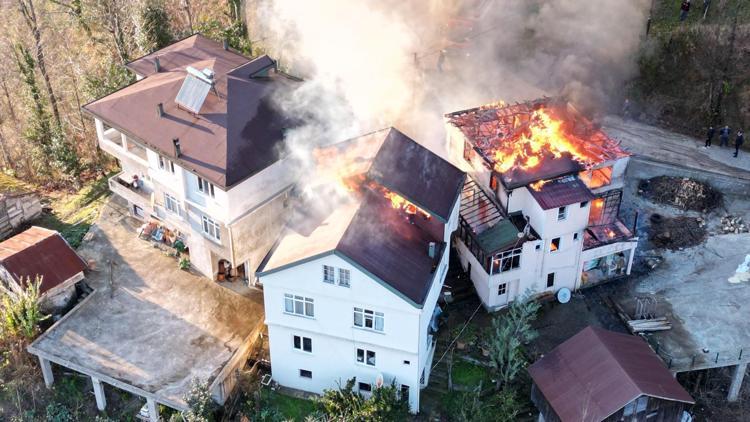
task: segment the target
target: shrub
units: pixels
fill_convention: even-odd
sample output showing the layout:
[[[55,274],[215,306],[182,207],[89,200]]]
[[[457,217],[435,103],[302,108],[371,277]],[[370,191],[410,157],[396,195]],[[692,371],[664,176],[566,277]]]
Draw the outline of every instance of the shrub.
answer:
[[[325,390],[320,402],[324,412],[329,419],[340,420],[396,421],[408,419],[409,415],[408,403],[400,398],[394,381],[391,385],[373,389],[372,396],[368,399],[354,390],[355,379],[351,378],[344,386],[336,390]]]
[[[2,297],[0,303],[0,336],[6,340],[20,338],[27,340],[33,339],[39,331],[38,324],[49,317],[41,313],[39,305],[40,288],[42,281],[41,277],[37,277],[33,283],[29,277],[25,283],[11,280],[6,285],[0,284],[0,293]]]
[[[183,420],[187,422],[211,422],[215,420],[215,413],[217,409],[217,405],[213,400],[210,393],[207,382],[194,379],[191,383],[190,388],[184,397],[184,399],[189,409],[182,413]]]

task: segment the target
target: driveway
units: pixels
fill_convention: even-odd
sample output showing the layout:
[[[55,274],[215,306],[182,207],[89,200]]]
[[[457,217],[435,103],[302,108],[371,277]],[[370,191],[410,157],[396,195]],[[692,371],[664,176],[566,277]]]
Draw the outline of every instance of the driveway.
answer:
[[[86,282],[96,290],[92,295],[39,338],[31,347],[54,357],[57,363],[71,362],[71,366],[85,369],[87,373],[111,378],[154,394],[158,400],[171,406],[184,405],[183,396],[193,378],[212,382],[237,351],[257,336],[263,325],[264,311],[261,292],[255,291],[242,296],[199,276],[178,269],[176,259],[153,247],[151,243],[137,238],[136,231],[141,224],[127,215],[127,209],[114,197],[107,204],[78,252],[86,260],[94,263],[94,269],[87,274]]]

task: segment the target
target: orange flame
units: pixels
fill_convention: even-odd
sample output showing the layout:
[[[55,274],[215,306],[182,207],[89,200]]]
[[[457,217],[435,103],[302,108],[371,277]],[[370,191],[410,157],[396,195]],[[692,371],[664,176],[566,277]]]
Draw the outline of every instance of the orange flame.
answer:
[[[616,233],[612,230],[608,228],[605,231],[607,236],[611,239],[615,237],[616,235]]]
[[[532,183],[529,186],[535,191],[540,191],[543,186],[547,183],[548,183],[548,180],[539,180],[539,181]]]
[[[565,133],[562,127],[563,122],[554,118],[542,108],[532,112],[528,126],[523,132],[520,137],[512,142],[507,142],[500,146],[493,152],[494,166],[496,171],[503,173],[515,167],[526,170],[534,168],[540,164],[543,152],[547,152],[559,159],[564,153],[568,153],[576,160],[580,162],[586,162],[590,161],[583,148],[583,142]]]

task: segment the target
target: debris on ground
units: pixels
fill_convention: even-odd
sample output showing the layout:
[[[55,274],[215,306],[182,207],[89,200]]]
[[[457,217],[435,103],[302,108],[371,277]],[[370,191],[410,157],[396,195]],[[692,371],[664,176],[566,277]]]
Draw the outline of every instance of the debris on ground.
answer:
[[[665,176],[660,176],[642,181],[639,185],[638,193],[657,203],[668,204],[686,210],[690,210],[702,212],[707,212],[721,205],[722,201],[722,194],[707,183],[688,178],[684,178]]]
[[[658,317],[660,318],[644,319],[640,319],[628,320],[627,323],[631,331],[635,333],[646,332],[659,331],[668,330],[672,328],[671,324],[666,317]]]
[[[658,214],[655,214],[650,218],[651,224],[648,231],[649,239],[655,247],[675,250],[698,245],[705,241],[707,236],[706,221],[699,217],[680,216],[672,218],[664,217]]]
[[[748,227],[743,220],[742,217],[735,217],[731,215],[726,215],[721,218],[721,227],[720,229],[723,234],[728,234],[735,233],[733,234],[746,233],[749,231]]]
[[[734,275],[727,280],[731,283],[735,284],[743,282],[750,281],[750,255],[746,255],[745,259],[738,267]]]

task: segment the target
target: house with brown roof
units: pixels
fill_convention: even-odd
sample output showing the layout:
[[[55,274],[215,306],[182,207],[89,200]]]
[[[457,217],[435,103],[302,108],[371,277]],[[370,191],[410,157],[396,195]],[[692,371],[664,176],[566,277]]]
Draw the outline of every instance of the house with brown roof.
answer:
[[[564,294],[630,273],[637,243],[635,235],[620,219],[619,212],[629,154],[564,100],[545,98],[511,106],[499,102],[445,115],[450,158],[470,175],[462,194],[459,232],[456,241],[457,252],[464,270],[468,272],[478,295],[487,309],[498,310],[528,292],[537,295]]]
[[[288,89],[298,81],[277,70],[275,61],[267,56],[248,58],[200,34],[196,34],[131,62],[126,66],[138,76],[136,82],[84,106],[84,110],[95,118],[100,148],[118,160],[122,171],[111,179],[109,185],[113,192],[127,201],[132,215],[149,223],[148,232],[155,231],[154,239],[174,243],[178,240],[186,246],[192,266],[207,277],[253,279],[255,270],[274,242],[284,223],[286,196],[296,177],[289,167],[284,144],[284,132],[295,124],[274,106],[274,98],[282,90]]]
[[[439,312],[437,302],[448,268],[451,235],[458,225],[459,195],[465,179],[464,173],[396,129],[390,128],[321,149],[317,154],[322,174],[331,169],[333,178],[309,181],[284,234],[267,257],[259,274],[263,286],[273,379],[282,385],[319,394],[355,377],[359,393],[367,395],[380,383],[395,383],[414,412],[419,410],[420,389],[428,384],[435,348],[434,321]]]
[[[532,400],[540,412],[539,421],[557,422],[642,421],[669,422],[679,422],[683,420],[683,414],[694,402],[693,398],[684,390],[661,360],[640,337],[608,331],[600,328],[589,326],[548,353],[527,369],[533,381]]]
[[[75,284],[84,279],[84,271],[87,267],[86,263],[82,260],[59,233],[55,231],[33,226],[25,231],[0,243],[0,278],[7,287],[9,282],[23,286],[29,281],[34,282],[37,277],[41,278],[40,293],[41,309],[46,313],[56,313],[66,308],[75,297]]]

